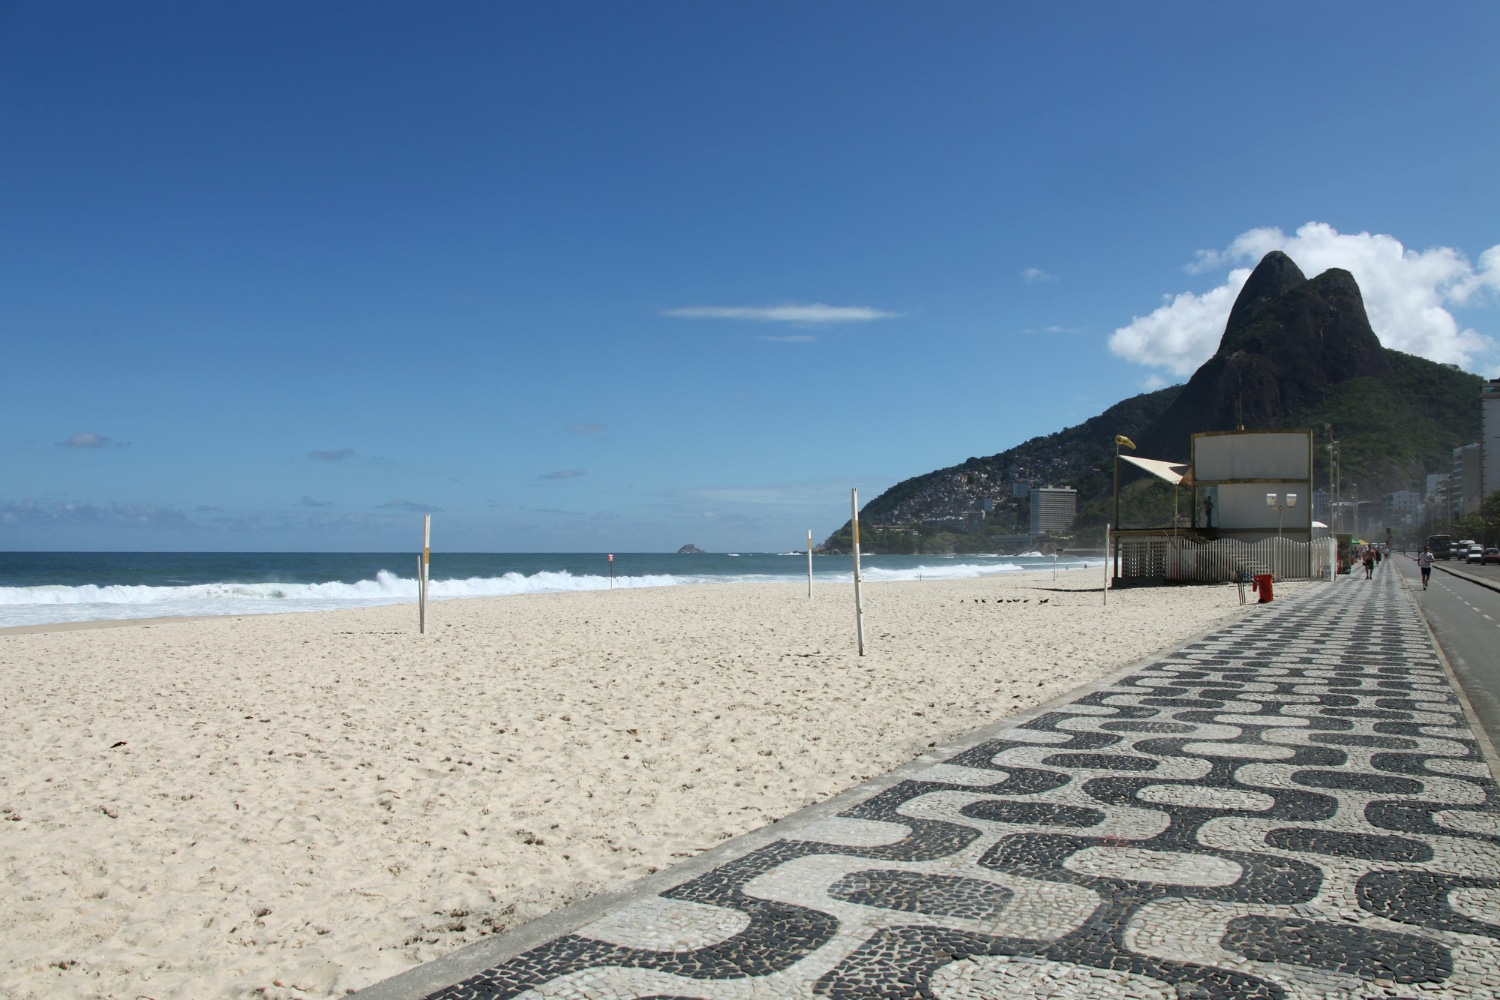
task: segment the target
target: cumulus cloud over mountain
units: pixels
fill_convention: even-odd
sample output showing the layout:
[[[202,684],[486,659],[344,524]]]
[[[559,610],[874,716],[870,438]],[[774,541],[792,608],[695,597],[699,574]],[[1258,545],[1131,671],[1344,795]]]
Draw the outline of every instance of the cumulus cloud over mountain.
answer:
[[[1449,309],[1493,304],[1500,299],[1500,245],[1489,248],[1473,264],[1460,250],[1440,246],[1423,251],[1408,250],[1395,236],[1369,233],[1342,234],[1326,223],[1310,222],[1288,237],[1278,228],[1258,228],[1242,233],[1222,251],[1198,251],[1189,273],[1208,273],[1230,267],[1224,283],[1203,293],[1187,292],[1166,296],[1163,305],[1115,331],[1108,342],[1112,352],[1130,361],[1166,369],[1176,376],[1187,376],[1215,352],[1231,307],[1256,262],[1273,249],[1285,252],[1310,278],[1331,267],[1351,271],[1360,287],[1371,324],[1384,346],[1444,363],[1456,364],[1471,369],[1499,362],[1495,340],[1460,324]]]

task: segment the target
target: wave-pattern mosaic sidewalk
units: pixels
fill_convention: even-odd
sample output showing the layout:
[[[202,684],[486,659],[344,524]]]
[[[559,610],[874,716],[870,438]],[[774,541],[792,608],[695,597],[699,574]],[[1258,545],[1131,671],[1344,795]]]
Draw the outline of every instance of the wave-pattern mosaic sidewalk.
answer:
[[[1344,998],[1500,995],[1500,813],[1494,781],[1411,600],[1390,572],[1370,583],[1349,580],[1263,610],[880,792],[862,803],[598,920],[432,995],[434,999],[860,997]]]

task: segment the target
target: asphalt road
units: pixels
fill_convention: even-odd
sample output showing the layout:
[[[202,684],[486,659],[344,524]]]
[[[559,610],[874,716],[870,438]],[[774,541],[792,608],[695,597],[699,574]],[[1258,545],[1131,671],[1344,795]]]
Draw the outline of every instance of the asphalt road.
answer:
[[[1410,586],[1492,745],[1500,748],[1500,593],[1443,571],[1447,567],[1500,585],[1500,567],[1438,562],[1434,567],[1428,591],[1421,590],[1420,574],[1414,559],[1397,556],[1387,564],[1398,570]]]
[[[1447,567],[1486,580],[1496,585],[1500,585],[1500,565],[1495,564],[1485,565],[1460,561],[1455,559],[1450,561],[1437,560],[1435,564],[1438,568]]]

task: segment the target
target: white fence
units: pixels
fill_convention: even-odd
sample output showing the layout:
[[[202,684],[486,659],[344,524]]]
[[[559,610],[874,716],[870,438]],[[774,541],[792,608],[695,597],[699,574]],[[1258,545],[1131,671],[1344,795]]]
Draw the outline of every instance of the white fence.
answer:
[[[1126,537],[1119,540],[1120,574],[1121,578],[1149,578],[1190,581],[1233,581],[1242,575],[1271,574],[1277,579],[1333,579],[1333,568],[1336,563],[1336,541],[1330,538],[1305,541],[1272,537],[1253,542],[1227,538],[1210,541],[1199,541],[1179,536]]]

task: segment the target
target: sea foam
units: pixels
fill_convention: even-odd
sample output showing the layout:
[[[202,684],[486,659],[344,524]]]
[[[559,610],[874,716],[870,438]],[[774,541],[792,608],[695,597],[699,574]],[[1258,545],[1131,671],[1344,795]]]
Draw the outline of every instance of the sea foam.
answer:
[[[283,583],[212,583],[176,586],[126,585],[51,585],[0,587],[0,627],[83,621],[189,616],[230,616],[330,610],[411,602],[417,598],[416,579],[381,570],[372,578],[355,582]],[[436,576],[430,583],[430,597],[436,601],[466,598],[700,584],[793,582],[803,578],[799,572],[771,574],[654,574],[614,577],[552,570],[526,574],[512,572],[497,576],[444,579]],[[881,567],[873,558],[862,565],[862,578],[871,583],[968,578],[1045,568],[1000,560],[978,562],[941,559],[929,564],[896,568]],[[815,584],[847,584],[853,581],[852,565],[844,572],[828,572],[820,559]],[[1059,568],[1078,566],[1076,560],[1059,564]]]

